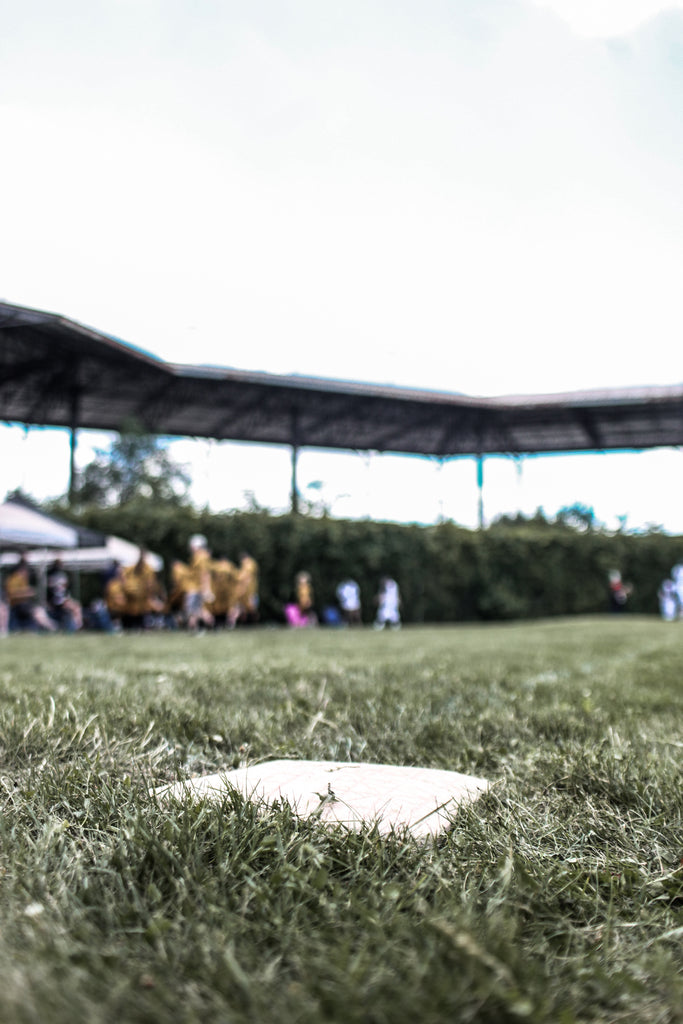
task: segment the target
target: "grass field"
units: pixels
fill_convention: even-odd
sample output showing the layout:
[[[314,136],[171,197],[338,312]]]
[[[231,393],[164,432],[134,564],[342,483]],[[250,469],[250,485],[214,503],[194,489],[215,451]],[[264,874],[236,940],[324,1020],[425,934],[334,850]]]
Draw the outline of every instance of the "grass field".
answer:
[[[184,635],[40,637],[13,636],[0,643],[0,1022],[351,1022],[524,1021],[683,1022],[683,626],[626,616],[499,626],[406,629],[399,633],[257,630],[194,639]],[[147,788],[179,778],[275,756],[370,761],[450,769],[489,778],[493,789],[476,804],[460,810],[447,837],[424,845],[401,833],[382,840],[371,828],[356,836],[297,821],[287,806],[262,815],[237,796],[218,805],[158,806]]]

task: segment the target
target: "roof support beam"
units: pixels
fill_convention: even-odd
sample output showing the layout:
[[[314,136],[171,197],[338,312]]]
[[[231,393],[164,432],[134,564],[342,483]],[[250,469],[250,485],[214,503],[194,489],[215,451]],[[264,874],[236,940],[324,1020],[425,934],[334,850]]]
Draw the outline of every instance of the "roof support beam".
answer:
[[[298,514],[299,510],[299,493],[297,476],[298,466],[299,440],[299,413],[297,408],[293,407],[291,411],[291,447],[292,451],[291,460],[291,510],[293,514]]]
[[[75,467],[75,459],[77,443],[77,435],[79,424],[80,402],[80,389],[76,385],[71,393],[70,453],[68,492],[69,504],[73,502],[75,495],[76,472]]]
[[[484,457],[482,453],[477,454],[477,478],[478,500],[478,528],[483,531],[484,523],[483,485]]]

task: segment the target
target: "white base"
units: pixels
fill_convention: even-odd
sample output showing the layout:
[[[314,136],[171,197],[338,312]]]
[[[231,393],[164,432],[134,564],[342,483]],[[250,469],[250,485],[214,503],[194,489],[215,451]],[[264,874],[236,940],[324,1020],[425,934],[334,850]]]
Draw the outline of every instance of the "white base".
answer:
[[[474,800],[490,786],[486,780],[450,771],[376,764],[290,760],[277,760],[168,785],[154,791],[159,798],[194,796],[199,798],[220,799],[232,787],[248,798],[270,807],[277,801],[285,801],[302,817],[316,816],[325,823],[342,825],[357,831],[365,824],[376,824],[380,833],[386,835],[393,829],[407,828],[413,836],[420,838],[438,834],[450,828],[453,815],[459,804]]]

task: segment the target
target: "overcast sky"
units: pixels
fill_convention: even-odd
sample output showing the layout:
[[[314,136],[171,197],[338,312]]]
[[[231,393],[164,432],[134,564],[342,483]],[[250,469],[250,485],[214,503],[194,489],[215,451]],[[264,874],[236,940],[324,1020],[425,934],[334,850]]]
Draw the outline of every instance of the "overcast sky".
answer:
[[[663,0],[254,0],[244,4],[222,0],[5,0],[0,45],[0,124],[4,143],[0,171],[3,201],[0,294],[7,301],[61,313],[171,360],[360,379],[486,395],[683,381],[680,304],[683,245],[683,6]],[[630,526],[656,521],[683,533],[681,451],[645,455],[525,460],[522,472],[505,460],[487,460],[487,513],[583,502],[607,520],[628,514]],[[440,468],[429,461],[306,455],[301,465],[301,484],[323,480],[322,495],[338,512],[431,520],[441,513],[469,523],[476,514],[475,472],[470,460]],[[194,464],[196,498],[223,507],[238,503],[245,489],[275,507],[287,502],[288,454],[237,446],[178,446]],[[4,430],[0,491],[20,484],[35,494],[64,491],[68,457],[63,439]]]

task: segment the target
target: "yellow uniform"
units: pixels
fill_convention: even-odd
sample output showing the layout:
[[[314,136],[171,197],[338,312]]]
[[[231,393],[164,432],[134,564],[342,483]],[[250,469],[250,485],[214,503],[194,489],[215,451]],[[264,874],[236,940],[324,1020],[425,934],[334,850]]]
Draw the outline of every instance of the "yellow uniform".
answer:
[[[190,563],[190,590],[201,593],[206,597],[210,591],[210,576],[211,560],[209,552],[206,548],[199,548],[193,551]]]
[[[122,572],[122,584],[126,599],[126,607],[125,614],[136,617],[160,610],[161,605],[159,585],[154,570],[145,562],[138,562],[135,566],[127,567]]]
[[[111,617],[117,619],[126,613],[127,600],[122,580],[120,576],[115,576],[110,579],[106,585],[104,599]]]
[[[211,556],[206,544],[206,538],[200,535],[196,535],[191,538],[189,543],[191,554],[183,609],[186,622],[189,629],[193,630],[200,626],[213,626],[214,618],[208,606],[214,599],[211,577]]]
[[[172,563],[171,572],[172,589],[169,598],[168,603],[170,611],[176,611],[182,608],[185,595],[190,588],[191,571],[189,567],[181,561],[177,560]]]
[[[238,583],[238,571],[235,565],[227,559],[220,559],[212,562],[210,566],[211,576],[211,585],[214,598],[208,605],[209,609],[214,616],[228,615],[236,603],[236,598]]]
[[[35,590],[30,586],[29,579],[28,570],[24,568],[20,567],[10,574],[6,580],[5,585],[6,594],[9,605],[12,607],[23,604],[27,602],[32,602],[35,596]]]
[[[246,555],[241,560],[238,577],[237,600],[246,613],[255,613],[258,608],[258,563],[250,556]]]
[[[313,594],[312,585],[310,577],[307,573],[300,573],[296,579],[296,596],[299,609],[304,613],[309,612],[313,605]]]

